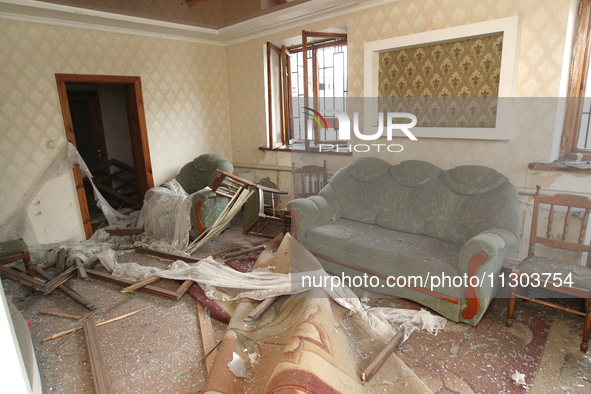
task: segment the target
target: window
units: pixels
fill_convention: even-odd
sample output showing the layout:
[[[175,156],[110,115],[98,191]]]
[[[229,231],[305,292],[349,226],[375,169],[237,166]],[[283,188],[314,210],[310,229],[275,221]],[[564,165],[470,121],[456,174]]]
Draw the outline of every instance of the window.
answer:
[[[318,151],[318,144],[347,144],[338,138],[338,120],[333,116],[325,116],[321,123],[316,115],[326,109],[336,109],[346,112],[347,82],[347,34],[302,31],[302,44],[286,47],[267,42],[268,136],[268,147],[273,149],[286,148],[297,150]]]
[[[579,14],[577,18],[577,27],[573,51],[568,91],[568,98],[561,142],[560,157],[562,158],[579,153],[584,155],[586,159],[591,158],[591,79],[589,66],[591,29],[591,0],[580,0],[579,5]]]

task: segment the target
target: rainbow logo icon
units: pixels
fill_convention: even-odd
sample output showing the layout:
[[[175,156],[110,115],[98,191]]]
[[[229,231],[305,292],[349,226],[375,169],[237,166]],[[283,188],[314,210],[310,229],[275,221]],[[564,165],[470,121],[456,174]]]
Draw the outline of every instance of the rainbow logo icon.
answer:
[[[317,111],[313,110],[314,109],[307,107],[303,107],[307,110],[311,111],[313,113],[305,112],[303,113],[310,116],[318,123],[318,124],[321,129],[323,127],[322,122],[324,125],[324,127],[327,131],[328,129],[327,123],[322,115]]]

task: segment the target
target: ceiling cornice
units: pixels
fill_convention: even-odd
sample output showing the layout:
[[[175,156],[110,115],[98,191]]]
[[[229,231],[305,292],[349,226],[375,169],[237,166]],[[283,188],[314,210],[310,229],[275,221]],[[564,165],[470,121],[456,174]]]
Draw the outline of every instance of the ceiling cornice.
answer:
[[[313,0],[283,10],[217,29],[132,16],[31,0],[0,0],[0,18],[5,19],[70,27],[82,28],[102,31],[186,41],[221,46],[232,45],[270,34],[326,19],[399,0],[381,0],[377,1],[359,0]]]

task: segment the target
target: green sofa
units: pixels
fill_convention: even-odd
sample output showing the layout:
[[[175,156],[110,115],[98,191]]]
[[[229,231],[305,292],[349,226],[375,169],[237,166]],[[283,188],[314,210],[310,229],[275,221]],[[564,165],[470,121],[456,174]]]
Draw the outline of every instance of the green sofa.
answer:
[[[317,196],[293,200],[291,204],[293,223],[292,232],[301,243],[317,257],[327,271],[342,277],[361,276],[365,273],[377,276],[380,280],[366,287],[370,290],[415,301],[454,321],[477,325],[498,288],[500,272],[508,245],[516,242],[520,229],[517,191],[507,178],[493,169],[481,166],[461,166],[445,171],[428,162],[412,160],[393,165],[376,158],[361,158],[339,170]],[[469,278],[477,275],[479,283]],[[403,279],[411,286],[403,286]],[[388,280],[393,275],[398,281]]]

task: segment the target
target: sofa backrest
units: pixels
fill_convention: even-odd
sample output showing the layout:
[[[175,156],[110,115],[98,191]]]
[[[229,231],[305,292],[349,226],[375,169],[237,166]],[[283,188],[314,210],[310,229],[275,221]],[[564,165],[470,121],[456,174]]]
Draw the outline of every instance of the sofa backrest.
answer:
[[[426,235],[456,243],[464,243],[484,230],[496,228],[506,229],[518,236],[519,232],[518,205],[518,196],[514,187],[507,178],[492,168],[471,165],[458,167],[445,171],[428,162],[416,160],[411,160],[392,165],[380,159],[374,158],[360,158],[338,171],[331,179],[329,183],[320,193],[328,202],[333,210],[333,216],[377,225],[399,231]]]

